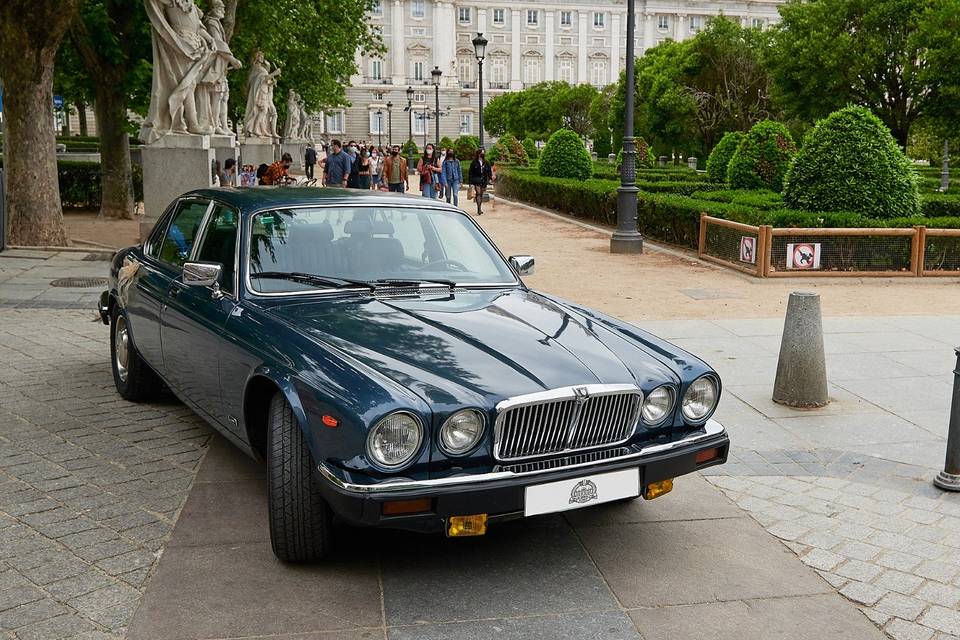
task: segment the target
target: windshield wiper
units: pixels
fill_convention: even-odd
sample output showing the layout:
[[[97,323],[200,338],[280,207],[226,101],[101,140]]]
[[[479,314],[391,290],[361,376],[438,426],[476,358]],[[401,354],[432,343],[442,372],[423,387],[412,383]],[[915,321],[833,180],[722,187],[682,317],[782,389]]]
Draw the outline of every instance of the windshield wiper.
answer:
[[[251,277],[255,278],[278,279],[288,280],[320,286],[332,287],[338,289],[357,286],[372,290],[376,288],[374,284],[365,281],[325,276],[314,274],[299,272],[289,272],[267,271],[268,272],[250,273]]]
[[[415,279],[393,278],[377,279],[372,281],[370,284],[382,286],[409,287],[418,287],[423,284],[436,284],[448,287],[452,289],[458,285],[455,281],[447,279]]]

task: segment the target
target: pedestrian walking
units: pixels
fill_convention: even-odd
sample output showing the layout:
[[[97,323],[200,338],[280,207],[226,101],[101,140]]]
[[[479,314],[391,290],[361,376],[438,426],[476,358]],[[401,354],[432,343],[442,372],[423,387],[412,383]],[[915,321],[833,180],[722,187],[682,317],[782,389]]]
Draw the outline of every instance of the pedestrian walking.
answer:
[[[420,180],[420,189],[424,197],[431,198],[436,197],[436,190],[439,183],[439,174],[441,170],[438,161],[434,154],[434,145],[428,144],[425,149],[422,157],[418,162],[417,169]]]
[[[317,153],[312,143],[308,143],[305,152],[304,164],[305,166],[305,171],[307,179],[314,179],[314,168],[317,162]]]
[[[325,159],[324,184],[329,187],[346,187],[349,177],[352,164],[348,155],[343,151],[340,140],[333,140],[330,145],[331,151]]]
[[[463,181],[462,170],[460,163],[452,149],[448,149],[443,162],[441,175],[444,183],[446,202],[459,206],[458,199],[458,192]]]
[[[370,188],[372,168],[367,148],[363,147],[360,152],[359,159],[357,163],[358,167],[358,180],[357,187],[358,189],[369,190]]]
[[[371,189],[378,190],[382,181],[382,175],[384,160],[382,152],[382,149],[374,148],[370,155],[371,185]]]
[[[485,159],[485,153],[483,149],[478,149],[475,154],[475,158],[471,163],[468,173],[469,183],[474,189],[474,194],[477,210],[477,215],[482,215],[482,208],[483,196],[489,184],[493,179],[493,175],[491,166]]]
[[[406,158],[400,156],[400,149],[399,145],[394,145],[391,150],[390,156],[384,160],[383,171],[384,178],[387,182],[389,191],[392,192],[402,193],[406,190],[409,190],[409,172]]]

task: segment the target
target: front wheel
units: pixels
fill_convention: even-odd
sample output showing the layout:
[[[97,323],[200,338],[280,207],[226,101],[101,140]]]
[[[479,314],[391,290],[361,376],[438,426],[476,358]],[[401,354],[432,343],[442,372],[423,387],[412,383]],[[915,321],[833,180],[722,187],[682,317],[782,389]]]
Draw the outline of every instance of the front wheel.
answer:
[[[272,549],[278,560],[295,563],[313,562],[323,558],[329,550],[332,525],[332,512],[320,493],[319,481],[313,471],[313,458],[300,427],[290,406],[282,394],[277,392],[270,402],[268,417],[269,520]]]
[[[111,311],[111,354],[113,378],[118,392],[126,400],[137,402],[152,399],[157,396],[163,386],[158,376],[141,357],[132,340],[126,313],[116,304]]]

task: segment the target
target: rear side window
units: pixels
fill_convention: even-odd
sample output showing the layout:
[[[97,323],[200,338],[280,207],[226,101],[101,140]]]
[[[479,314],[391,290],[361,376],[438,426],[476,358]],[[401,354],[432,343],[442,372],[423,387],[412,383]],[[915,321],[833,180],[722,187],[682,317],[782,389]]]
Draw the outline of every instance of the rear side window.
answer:
[[[202,243],[196,260],[202,262],[218,263],[222,265],[222,275],[220,285],[221,290],[226,293],[235,294],[234,279],[235,269],[235,251],[238,233],[238,227],[239,215],[232,209],[219,203],[215,203],[213,212],[202,239]]]
[[[160,248],[159,260],[179,268],[185,263],[190,255],[199,233],[201,224],[209,205],[209,201],[195,200],[181,202],[175,212]]]

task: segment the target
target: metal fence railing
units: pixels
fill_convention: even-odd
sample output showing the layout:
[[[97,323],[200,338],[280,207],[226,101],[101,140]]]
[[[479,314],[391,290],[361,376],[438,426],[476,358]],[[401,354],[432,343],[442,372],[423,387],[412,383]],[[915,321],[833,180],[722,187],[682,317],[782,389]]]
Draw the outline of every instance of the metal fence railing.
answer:
[[[761,277],[832,276],[960,276],[960,229],[931,229],[921,226],[909,228],[774,228],[768,225],[754,226],[711,217],[704,214],[700,219],[698,255],[703,259]]]

